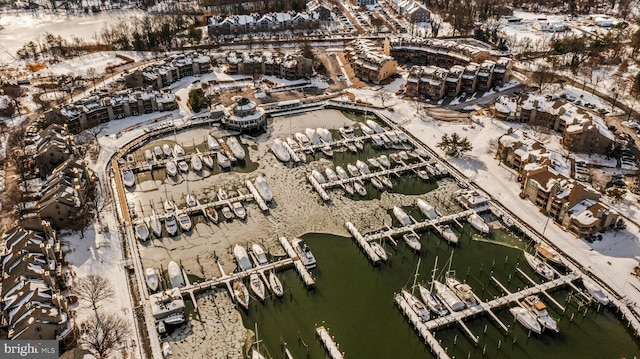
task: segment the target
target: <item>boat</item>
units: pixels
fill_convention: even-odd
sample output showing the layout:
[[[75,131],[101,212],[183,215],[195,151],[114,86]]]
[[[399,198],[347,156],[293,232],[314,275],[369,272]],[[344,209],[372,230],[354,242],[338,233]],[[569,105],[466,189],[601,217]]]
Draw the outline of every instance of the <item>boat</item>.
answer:
[[[251,248],[256,260],[258,265],[262,265],[267,264],[268,261],[264,250],[260,244],[254,243]]]
[[[546,306],[540,299],[537,295],[532,295],[524,298],[522,302],[523,307],[529,311],[537,320],[540,324],[543,329],[547,329],[553,331],[558,332],[559,328],[555,319],[550,316],[546,309]]]
[[[360,175],[359,171],[357,167],[351,164],[348,164],[347,167],[347,171],[348,169],[349,173],[352,177],[356,177]]]
[[[158,287],[158,283],[159,283],[157,275],[154,269],[152,268],[147,268],[145,271],[145,277],[147,285],[151,292],[152,291],[156,291]]]
[[[230,168],[231,166],[231,162],[227,156],[220,151],[218,152],[216,152],[217,162],[221,168]]]
[[[295,251],[300,259],[307,269],[312,269],[316,267],[316,260],[310,249],[304,240],[295,237],[292,241],[292,245]]]
[[[417,199],[417,204],[419,208],[423,214],[428,219],[434,219],[438,217],[438,213],[436,211],[433,206],[432,207],[429,203],[422,199]]]
[[[123,172],[122,176],[123,184],[127,187],[133,187],[135,184],[135,177],[133,171],[129,169],[128,169],[124,171]]]
[[[326,168],[325,171],[326,176],[329,181],[338,181],[339,179],[339,178],[335,171],[331,168]]]
[[[290,137],[287,137],[286,139],[286,143],[288,144],[291,149],[295,150],[299,148],[300,146],[298,142]]]
[[[219,217],[215,207],[211,206],[205,209],[205,214],[208,219],[217,224],[219,221]]]
[[[200,154],[194,154],[191,158],[191,167],[192,167],[194,171],[201,171],[203,167],[202,159]]]
[[[435,167],[439,172],[440,176],[447,176],[449,175],[449,171],[448,170],[443,164],[439,163],[435,163]]]
[[[176,207],[175,208],[175,204],[173,201],[166,199],[163,203],[163,207],[165,211],[167,213],[175,211]]]
[[[397,135],[396,135],[395,131],[389,131],[385,133],[386,136],[392,143],[396,144],[400,142],[400,141]]]
[[[460,242],[458,237],[453,231],[449,225],[445,225],[443,226],[435,226],[436,229],[439,233],[448,243],[456,245]]]
[[[418,253],[421,249],[421,244],[417,235],[413,233],[407,233],[403,235],[403,239],[408,246],[413,250]]]
[[[165,156],[167,157],[172,155],[172,151],[171,147],[167,144],[165,144],[162,146],[162,150]]]
[[[430,178],[427,171],[422,169],[420,170],[418,170],[417,173],[420,178],[425,181],[428,181]]]
[[[426,170],[430,176],[435,177],[439,176],[440,173],[439,172],[435,167],[430,165],[431,164],[427,164],[425,167]]]
[[[166,162],[165,167],[167,174],[172,177],[176,176],[178,172],[176,163],[172,160],[170,160]]]
[[[191,230],[192,226],[192,222],[189,215],[183,212],[177,215],[178,224],[182,229],[184,232]]]
[[[248,309],[249,305],[249,298],[250,298],[248,290],[244,284],[240,281],[238,280],[239,281],[235,281],[233,285],[234,295],[238,304],[240,304],[243,308]]]
[[[153,154],[151,150],[148,149],[144,151],[145,159],[150,162],[151,161],[154,159]]]
[[[184,277],[181,269],[179,265],[174,261],[170,261],[168,265],[168,272],[171,284],[173,288],[177,288],[184,287],[185,285]]]
[[[217,192],[217,197],[219,201],[227,200],[228,199],[228,195],[226,191],[224,189],[220,188],[219,188]]]
[[[269,274],[269,279],[268,277],[270,287],[274,294],[279,297],[283,296],[284,292],[284,289],[280,280],[277,276],[272,270]]]
[[[463,301],[458,298],[452,290],[442,283],[434,279],[433,284],[436,293],[452,311],[459,311],[465,309],[465,305]]]
[[[420,159],[420,156],[414,151],[407,151],[408,156],[413,159]]]
[[[356,166],[361,174],[364,175],[369,174],[371,173],[369,167],[363,161],[359,160],[356,161]]]
[[[348,183],[343,183],[343,188],[349,195],[353,195],[355,192],[354,188]],[[366,196],[366,193],[365,194]]]
[[[420,296],[422,300],[430,311],[439,316],[446,315],[448,312],[444,305],[440,301],[434,293],[423,285],[418,284],[417,286],[419,291]]]
[[[168,358],[173,357],[173,353],[169,342],[164,342],[162,345],[162,354],[164,358]]]
[[[210,135],[208,135],[208,139],[207,141],[209,150],[213,151],[217,151],[220,150],[220,145],[217,139],[214,137]]]
[[[371,177],[370,180],[371,184],[377,189],[380,190],[384,190],[385,186],[382,183],[379,178],[375,177]]]
[[[456,278],[452,277],[447,277],[445,280],[446,284],[464,303],[468,308],[470,308],[477,305],[478,303],[472,291],[472,288],[468,284],[459,282]]]
[[[250,260],[246,250],[243,246],[237,245],[235,245],[233,249],[234,255],[239,268],[241,271],[245,271],[250,269],[254,267],[253,266]]]
[[[430,318],[429,312],[425,305],[417,298],[406,290],[401,291],[403,297],[415,313],[419,316],[423,323],[426,323]]]
[[[380,258],[383,262],[388,260],[388,255],[387,253],[382,246],[382,245],[372,240],[369,244],[370,246],[374,251]]]
[[[369,158],[368,160],[367,158],[367,163],[373,167],[376,168],[382,168],[382,166],[379,161],[375,158]]]
[[[408,136],[402,131],[396,130],[395,133],[400,141],[403,142],[408,142],[409,140]]]
[[[314,179],[320,184],[324,184],[326,183],[326,179],[323,177],[321,173],[316,170],[312,170],[312,173],[311,173]]]
[[[389,155],[389,158],[395,163],[399,164],[403,164],[403,163],[398,154],[394,153],[393,153]]]
[[[136,226],[136,237],[141,241],[147,241],[149,238],[149,230],[145,222],[144,221],[139,223]]]
[[[326,145],[320,148],[320,149],[323,154],[328,157],[332,157],[333,156],[333,152],[332,148],[328,145]]]
[[[202,155],[202,161],[208,168],[213,169],[214,165],[214,161],[212,157],[209,155]]]
[[[349,178],[349,177],[346,171],[340,166],[336,166],[335,169],[335,171],[340,180],[341,179],[345,180]]]
[[[476,213],[472,213],[467,219],[467,220],[471,225],[473,227],[477,230],[483,234],[487,234],[490,233],[490,229],[488,225],[487,225],[482,217]]]
[[[128,154],[126,157],[128,164],[132,166],[135,166],[135,160],[133,154]]]
[[[272,152],[273,152],[277,159],[281,161],[282,162],[288,162],[292,159],[290,154],[285,147],[283,142],[280,139],[276,138],[273,143],[271,147]]]
[[[371,136],[371,139],[376,146],[380,147],[384,147],[384,142],[380,136],[381,135],[375,134]]]
[[[246,210],[240,201],[238,201],[232,203],[232,209],[234,213],[238,218],[242,220],[246,218]]]
[[[601,287],[594,283],[593,281],[583,278],[582,282],[585,288],[593,298],[603,305],[607,305],[611,302],[608,296]]]
[[[555,278],[555,274],[551,267],[546,263],[539,258],[525,251],[524,256],[526,261],[532,268],[537,273],[543,277],[548,280],[552,280]]]
[[[260,301],[264,301],[266,292],[264,283],[262,281],[257,273],[252,273],[249,280],[250,282],[250,287],[253,292]]]
[[[406,151],[402,151],[398,152],[398,156],[402,161],[406,161],[410,158],[409,157]]]
[[[189,193],[186,196],[186,205],[189,207],[195,207],[199,205],[199,202],[195,196]]]
[[[393,213],[402,226],[406,226],[409,225],[413,223],[412,219],[407,215],[405,211],[400,208],[401,207],[394,206],[393,209]]]
[[[353,141],[353,143],[359,151],[362,151],[364,148],[364,144],[361,140],[357,139]]]
[[[225,220],[229,221],[233,219],[234,215],[232,209],[228,206],[223,206],[221,209],[221,211]]]
[[[261,197],[266,201],[268,202],[272,200],[273,199],[273,195],[267,183],[265,178],[263,176],[259,175],[256,179],[254,184]]]
[[[356,192],[361,196],[363,197],[367,195],[367,192],[364,186],[363,186],[358,182],[354,182],[354,186],[355,192]]]
[[[383,141],[385,147],[391,145],[392,141],[389,139],[385,133],[380,133],[379,135],[381,140]]]
[[[184,157],[186,153],[185,152],[183,148],[178,144],[176,143],[174,146],[173,150],[173,154],[175,158],[179,158]]]
[[[177,165],[180,170],[181,171],[187,173],[189,168],[187,162],[183,160],[181,161],[179,161]]]
[[[424,159],[428,159],[429,157],[429,156],[426,150],[425,150],[422,148],[418,147],[414,149],[414,152],[420,156],[420,157]]]
[[[509,308],[510,313],[515,317],[515,319],[527,329],[537,334],[541,334],[542,328],[537,320],[527,309],[520,307]]]
[[[363,134],[368,135],[372,135],[376,132],[368,126],[363,123],[360,123],[360,128]]]
[[[366,125],[370,128],[377,133],[381,133],[385,132],[384,130],[379,124],[372,120],[366,120]]]
[[[186,321],[183,313],[173,313],[166,317],[161,320],[166,324],[171,325],[178,325],[183,323]]]
[[[294,134],[295,139],[297,140],[301,147],[304,147],[309,145],[310,144],[310,140],[309,139],[305,134],[299,132]]]
[[[244,159],[246,155],[246,154],[244,149],[238,140],[235,136],[229,136],[226,141],[227,145],[233,154],[234,157],[239,161],[245,160]]]
[[[302,163],[307,163],[307,158],[305,153],[300,149],[296,149],[294,152],[299,159]]]
[[[391,166],[391,164],[388,157],[385,155],[380,155],[378,158],[378,162],[383,166],[387,168],[390,168]]]
[[[384,186],[390,189],[393,188],[393,184],[390,178],[386,176],[381,176],[377,178],[382,182],[382,183]]]
[[[163,153],[161,147],[159,146],[155,146],[153,150],[154,153],[157,158],[159,158],[161,157]]]
[[[536,251],[538,254],[546,259],[550,262],[557,265],[562,266],[563,262],[561,258],[557,252],[552,248],[545,244],[540,243],[536,247]]]
[[[159,220],[154,209],[152,209],[152,214],[149,220],[149,226],[150,228],[152,233],[157,237],[161,237],[162,232],[162,228],[160,220]]]
[[[327,144],[332,144],[335,142],[332,137],[332,135],[329,130],[325,128],[320,127],[316,129],[316,133],[317,133],[321,140]]]
[[[322,144],[322,142],[316,130],[311,128],[306,128],[305,131],[306,136],[309,140],[312,145],[318,145]]]
[[[343,126],[345,127],[340,127],[338,131],[345,139],[351,139],[355,137],[354,130],[355,129],[351,126]]]
[[[176,234],[178,229],[178,226],[176,218],[174,214],[171,214],[166,218],[165,223],[165,228],[170,236],[172,236]]]

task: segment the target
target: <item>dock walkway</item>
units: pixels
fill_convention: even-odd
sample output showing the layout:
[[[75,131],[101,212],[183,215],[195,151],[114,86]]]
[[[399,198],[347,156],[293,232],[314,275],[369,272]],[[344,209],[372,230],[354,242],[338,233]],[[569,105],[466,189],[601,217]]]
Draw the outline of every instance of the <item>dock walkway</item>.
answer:
[[[344,354],[339,351],[339,344],[336,343],[329,333],[328,329],[322,326],[316,328],[317,335],[329,354],[330,358],[335,359],[340,359],[344,358]]]
[[[432,226],[435,226],[441,223],[453,221],[453,220],[469,216],[476,212],[472,209],[462,211],[451,215],[443,216],[433,219],[415,223],[405,226],[392,228],[385,231],[380,232],[365,236],[364,237],[368,242],[390,237],[418,230]]]

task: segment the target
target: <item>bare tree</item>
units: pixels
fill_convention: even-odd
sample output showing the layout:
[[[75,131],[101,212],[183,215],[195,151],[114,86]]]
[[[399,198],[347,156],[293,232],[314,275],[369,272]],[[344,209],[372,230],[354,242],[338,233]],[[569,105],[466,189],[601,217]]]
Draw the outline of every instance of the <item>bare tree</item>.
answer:
[[[131,337],[131,331],[127,322],[119,315],[112,313],[96,313],[96,316],[83,323],[80,338],[81,343],[98,358],[107,358],[112,351],[120,349],[125,345],[128,338]]]
[[[100,302],[113,298],[115,293],[110,281],[106,278],[98,275],[89,275],[86,277],[80,278],[73,289],[73,292],[79,296],[83,301],[89,302],[97,317],[98,315],[98,306]]]
[[[381,89],[377,92],[376,96],[378,100],[380,100],[382,107],[385,107],[385,103],[389,100],[391,99],[391,94],[383,89]]]
[[[91,67],[87,69],[86,72],[87,77],[91,79],[93,84],[93,89],[95,92],[96,83],[96,79],[98,76],[97,70],[93,67]]]

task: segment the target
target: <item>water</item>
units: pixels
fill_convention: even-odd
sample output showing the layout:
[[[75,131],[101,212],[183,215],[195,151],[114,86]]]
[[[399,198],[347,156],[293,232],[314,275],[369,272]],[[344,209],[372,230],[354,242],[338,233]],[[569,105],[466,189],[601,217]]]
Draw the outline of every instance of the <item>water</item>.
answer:
[[[433,356],[393,302],[393,294],[412,284],[417,258],[401,243],[397,251],[387,247],[393,254],[392,262],[373,268],[352,239],[333,235],[312,233],[303,236],[310,246],[318,261],[318,268],[313,271],[317,286],[316,290],[306,291],[294,270],[279,273],[286,288],[285,296],[281,299],[268,299],[264,304],[252,303],[248,313],[242,312],[245,326],[252,329],[257,321],[261,342],[273,357],[281,357],[281,343],[286,342],[295,358],[310,358],[324,358],[327,354],[315,335],[315,327],[325,325],[348,358],[412,358]],[[567,290],[563,288],[553,293],[553,297],[568,308],[564,315],[546,299],[548,308],[553,317],[560,318],[560,332],[556,334],[532,335],[528,337],[525,329],[514,321],[506,308],[494,311],[504,323],[513,327],[508,337],[485,315],[466,322],[472,332],[480,337],[480,344],[476,347],[456,325],[434,333],[451,356],[481,358],[484,346],[486,356],[492,358],[556,358],[567,357],[600,358],[632,357],[640,352],[640,346],[610,310],[602,309],[598,313],[593,306],[583,315],[585,309],[578,310],[574,303],[566,304]],[[459,279],[467,281],[484,301],[502,293],[489,280],[493,263],[493,275],[512,291],[525,286],[525,280],[514,274],[516,263],[532,278],[538,279],[525,263],[520,250],[513,247],[473,240],[478,234],[466,224],[463,229],[453,226],[462,239],[460,248],[454,249],[453,266]],[[452,249],[434,234],[426,231],[422,236],[423,250],[419,281],[424,281],[430,278],[435,256],[439,256],[439,267],[443,266]],[[509,243],[514,242],[505,231],[499,231],[491,241]],[[573,312],[576,318],[570,322]]]

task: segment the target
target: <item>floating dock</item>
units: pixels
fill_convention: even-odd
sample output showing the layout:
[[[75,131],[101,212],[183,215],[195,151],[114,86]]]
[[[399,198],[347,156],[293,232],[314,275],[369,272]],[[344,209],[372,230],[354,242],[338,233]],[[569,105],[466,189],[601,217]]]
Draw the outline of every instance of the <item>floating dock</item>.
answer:
[[[370,245],[368,241],[362,236],[351,222],[346,222],[345,225],[355,239],[357,244],[359,245],[372,263],[376,265],[380,263],[381,259],[377,253],[373,249]]]
[[[315,287],[315,281],[305,266],[300,259],[288,240],[284,237],[280,237],[279,240],[281,244],[289,256],[293,261],[294,265],[303,281],[306,287],[309,288]]]
[[[328,329],[322,326],[316,328],[317,335],[329,354],[330,358],[335,359],[344,359],[344,354],[339,351],[339,346],[330,335]]]
[[[257,190],[254,185],[250,180],[246,180],[245,184],[259,207],[263,212],[268,212],[269,208],[264,200]]]

